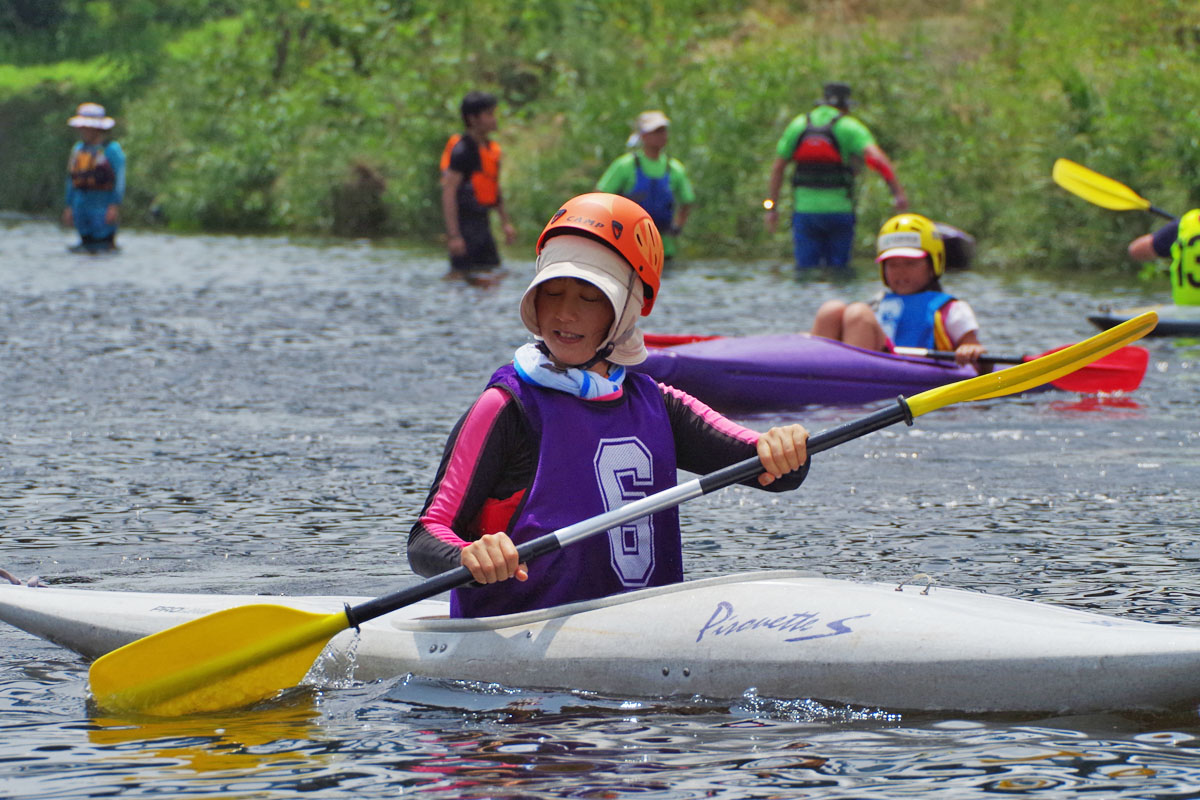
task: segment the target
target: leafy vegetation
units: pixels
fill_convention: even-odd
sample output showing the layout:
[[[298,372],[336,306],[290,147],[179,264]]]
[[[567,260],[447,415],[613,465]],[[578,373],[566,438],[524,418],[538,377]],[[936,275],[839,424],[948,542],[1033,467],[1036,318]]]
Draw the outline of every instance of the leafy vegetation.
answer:
[[[1119,256],[1126,241],[1156,224],[1144,215],[1105,212],[1056,188],[1048,177],[1055,157],[1068,157],[1129,184],[1160,206],[1181,212],[1200,203],[1200,8],[1191,0],[1134,5],[1125,0],[812,0],[796,3],[743,0],[497,0],[451,4],[427,0],[250,0],[243,2],[16,0],[0,16],[0,45],[15,54],[0,70],[0,121],[0,133],[32,151],[0,156],[0,175],[18,169],[32,188],[36,168],[58,189],[69,136],[61,122],[77,101],[96,98],[120,115],[119,136],[130,158],[130,219],[152,206],[173,228],[331,231],[339,188],[356,172],[382,176],[387,234],[431,241],[441,232],[436,161],[447,136],[459,127],[457,104],[465,90],[482,87],[500,95],[506,199],[527,243],[562,199],[591,187],[609,161],[621,153],[631,120],[644,108],[662,108],[672,119],[670,151],[687,165],[700,196],[685,241],[685,254],[785,258],[791,249],[786,232],[770,238],[762,230],[760,205],[777,137],[791,117],[808,109],[826,79],[852,83],[860,115],[895,162],[913,208],[972,232],[980,241],[981,266],[1015,264],[1066,269],[1135,268]],[[861,186],[859,248],[869,249],[875,225],[889,213],[888,192],[877,176],[867,174]],[[46,189],[9,195],[5,202],[26,209],[52,209],[58,197]]]

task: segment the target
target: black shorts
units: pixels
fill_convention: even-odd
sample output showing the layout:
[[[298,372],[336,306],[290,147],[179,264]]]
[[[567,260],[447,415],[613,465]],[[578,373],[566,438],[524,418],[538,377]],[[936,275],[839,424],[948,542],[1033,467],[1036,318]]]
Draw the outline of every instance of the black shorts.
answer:
[[[459,214],[459,228],[467,249],[466,255],[450,257],[451,269],[465,271],[477,271],[493,269],[500,266],[501,262],[497,247],[490,228],[489,214],[485,211],[481,214]]]

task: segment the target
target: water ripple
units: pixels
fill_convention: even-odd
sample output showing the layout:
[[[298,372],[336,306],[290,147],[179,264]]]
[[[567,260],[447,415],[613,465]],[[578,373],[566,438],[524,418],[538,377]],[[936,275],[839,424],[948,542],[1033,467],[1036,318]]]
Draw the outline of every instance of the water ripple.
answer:
[[[119,257],[85,260],[65,253],[68,236],[48,221],[0,219],[0,401],[0,567],[56,583],[154,591],[380,594],[414,583],[403,549],[449,430],[492,373],[527,336],[515,313],[529,265],[513,258],[514,276],[489,291],[441,281],[443,253],[282,238],[180,236],[129,230]],[[699,797],[968,798],[999,794],[1114,798],[1195,797],[1200,780],[1197,715],[963,719],[827,706],[808,698],[636,699],[403,680],[389,684],[357,684],[332,664],[319,686],[236,715],[166,721],[107,718],[87,704],[85,662],[19,631],[0,629],[0,784],[10,797],[387,797],[418,790],[450,797]],[[1126,397],[1087,398],[1050,391],[950,407],[819,455],[802,490],[779,496],[736,486],[691,502],[683,510],[686,570],[694,577],[782,567],[846,579],[897,582],[919,573],[951,586],[1171,624],[1194,625],[1198,609],[1200,432],[1194,422],[1200,352],[1193,343],[1154,340],[1144,387]],[[664,332],[753,334],[803,328],[824,299],[873,292],[873,281],[798,284],[770,265],[700,262],[672,265],[649,329]],[[994,352],[1037,352],[1090,334],[1081,310],[1108,300],[1132,306],[1152,299],[1142,287],[1108,287],[1106,297],[1015,273],[954,275],[954,290],[973,301]],[[816,432],[874,411],[873,406],[759,415],[745,421],[758,429],[797,418]],[[1042,305],[1031,327],[1030,297]]]

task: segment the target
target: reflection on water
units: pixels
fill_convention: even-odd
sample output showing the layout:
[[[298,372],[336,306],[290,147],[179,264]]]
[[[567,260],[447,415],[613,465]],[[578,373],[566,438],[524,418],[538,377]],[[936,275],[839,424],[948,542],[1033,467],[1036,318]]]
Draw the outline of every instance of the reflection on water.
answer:
[[[67,255],[70,237],[47,222],[0,221],[0,567],[55,583],[156,591],[380,595],[414,582],[403,555],[407,527],[422,502],[447,432],[492,372],[527,337],[515,312],[530,264],[509,257],[510,276],[487,290],[443,281],[443,255],[347,242],[123,233],[123,253],[96,260]],[[295,693],[251,712],[185,720],[121,720],[89,715],[85,664],[59,648],[3,626],[0,633],[0,794],[17,798],[129,796],[391,797],[416,788],[450,797],[896,797],[963,798],[995,793],[1133,798],[1190,796],[1199,783],[1196,715],[962,719],[826,706],[807,698],[638,700],[401,679],[383,685],[346,682],[342,665],[330,665],[319,691]],[[1132,397],[1087,398],[1056,392],[953,406],[819,455],[803,490],[780,497],[737,486],[690,502],[683,511],[687,571],[695,577],[784,567],[844,578],[896,582],[922,572],[936,583],[1173,624],[1196,624],[1200,447],[1195,405],[1200,350],[1194,343],[1154,339],[1144,385]],[[856,283],[793,282],[787,269],[711,261],[671,266],[648,329],[665,333],[761,334],[804,329],[825,298],[870,296],[875,278]],[[973,302],[994,352],[1039,352],[1091,334],[1083,314],[1102,300],[1129,307],[1155,298],[1134,287],[1100,297],[1024,275],[955,274],[953,291]],[[747,419],[755,428],[797,418],[814,430],[828,429],[872,409],[817,409]]]
[[[4,737],[0,757],[28,796],[52,790],[60,796],[107,796],[111,791],[161,796],[213,795],[392,797],[409,787],[457,797],[536,796],[621,796],[626,792],[666,798],[777,796],[823,787],[822,797],[971,796],[978,792],[1054,789],[1107,797],[1187,796],[1179,792],[1200,780],[1194,733],[1162,728],[1140,734],[1135,719],[1099,717],[1008,723],[979,720],[900,720],[793,702],[749,710],[744,703],[626,701],[448,685],[423,686],[403,680],[381,695],[379,687],[361,687],[336,699],[291,697],[287,703],[225,717],[161,721],[96,719],[44,722]],[[1114,739],[1113,730],[1132,731]]]
[[[198,772],[261,771],[276,764],[305,771],[320,768],[329,760],[318,753],[305,753],[295,745],[315,738],[319,713],[309,702],[289,703],[278,701],[270,706],[241,712],[234,716],[222,717],[209,716],[178,719],[145,719],[136,721],[98,716],[92,718],[87,729],[89,743],[97,750],[112,754],[114,760],[140,762],[143,766],[152,762],[160,768],[165,762],[173,772]]]

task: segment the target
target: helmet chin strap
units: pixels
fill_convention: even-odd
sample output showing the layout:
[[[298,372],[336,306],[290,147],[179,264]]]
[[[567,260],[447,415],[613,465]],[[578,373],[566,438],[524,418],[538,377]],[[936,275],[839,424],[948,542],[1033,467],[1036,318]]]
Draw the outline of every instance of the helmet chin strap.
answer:
[[[615,344],[611,342],[598,350],[592,358],[582,364],[578,365],[576,368],[585,370],[598,363],[607,359],[607,358],[615,348]]]
[[[610,342],[599,350],[596,353],[591,359],[579,364],[567,364],[565,368],[586,370],[597,363],[606,359],[615,348],[615,343]],[[549,358],[553,359],[553,355],[544,341],[539,341],[536,346],[545,355]]]

